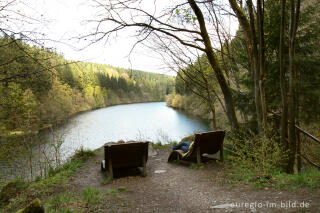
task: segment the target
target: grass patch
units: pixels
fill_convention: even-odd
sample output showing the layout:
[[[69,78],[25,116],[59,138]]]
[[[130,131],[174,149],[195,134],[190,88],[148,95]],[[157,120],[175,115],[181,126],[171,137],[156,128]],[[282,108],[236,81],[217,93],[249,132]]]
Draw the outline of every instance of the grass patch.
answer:
[[[318,188],[320,188],[320,170],[313,168],[309,168],[304,170],[299,174],[297,174],[293,175],[284,173],[279,173],[275,174],[273,178],[274,180],[274,187],[276,188],[294,190],[301,187],[305,187],[313,189]]]
[[[0,212],[14,212],[18,209],[22,208],[35,198],[40,198],[51,199],[48,203],[48,209],[54,209],[50,212],[55,212],[57,211],[53,210],[58,208],[63,210],[57,212],[73,212],[67,207],[67,202],[71,202],[67,194],[61,194],[54,196],[55,192],[63,190],[64,192],[66,187],[67,189],[67,184],[71,177],[75,175],[77,171],[89,157],[94,156],[96,153],[90,150],[79,149],[75,154],[70,161],[66,163],[61,167],[57,169],[50,171],[47,178],[28,183],[24,182],[20,180],[16,181],[10,188],[14,189],[11,194],[4,186],[0,194],[1,199],[1,194],[5,194],[10,199],[6,198],[4,202],[0,201],[1,204],[5,204],[5,206],[0,207]],[[63,206],[56,206],[61,205]]]
[[[70,206],[71,203],[76,201],[76,200],[69,192],[66,192],[56,195],[50,199],[47,203],[47,208],[48,212],[73,212],[73,210]]]
[[[83,199],[85,202],[87,206],[91,206],[99,203],[101,199],[101,193],[102,195],[101,191],[92,187],[87,187],[89,188],[84,189],[82,192]]]
[[[31,188],[33,188],[37,190],[44,191],[48,187],[52,187],[56,185],[61,185],[67,183],[69,178],[75,174],[78,168],[82,166],[84,161],[79,159],[75,159],[77,160],[72,160],[69,162],[65,164],[60,168],[55,170],[51,170],[49,173],[49,177],[41,180],[32,184],[31,183]]]
[[[300,174],[293,174],[295,175],[284,173],[279,170],[275,170],[271,172],[269,176],[257,176],[255,172],[249,169],[245,168],[234,167],[230,167],[223,172],[222,177],[215,175],[209,178],[215,183],[219,178],[224,183],[236,185],[250,185],[254,189],[276,188],[277,189],[289,191],[294,191],[300,188],[304,188],[313,189],[320,188],[320,172],[318,169],[310,168],[303,169]]]
[[[100,190],[96,188],[89,186],[83,190],[80,194],[76,192],[71,193],[69,192],[65,192],[51,197],[47,202],[45,206],[46,208],[46,212],[61,212],[65,213],[70,212],[114,212],[118,212],[119,207],[126,207],[127,203],[124,202],[120,196],[118,196],[119,192],[127,190],[126,187],[120,187],[117,189]]]

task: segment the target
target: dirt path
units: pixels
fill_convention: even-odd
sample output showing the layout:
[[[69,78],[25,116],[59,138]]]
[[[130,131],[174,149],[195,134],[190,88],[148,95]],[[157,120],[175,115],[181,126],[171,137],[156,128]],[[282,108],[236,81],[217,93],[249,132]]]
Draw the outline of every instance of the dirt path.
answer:
[[[212,162],[207,165],[202,169],[193,169],[188,166],[177,164],[167,163],[167,158],[169,154],[169,150],[161,149],[157,150],[158,154],[154,156],[149,156],[147,167],[147,177],[142,177],[138,175],[132,175],[115,178],[110,184],[104,185],[102,183],[104,178],[100,170],[100,161],[103,155],[102,149],[98,149],[98,155],[88,161],[73,180],[72,184],[76,190],[81,190],[90,186],[102,189],[117,189],[120,187],[127,189],[121,195],[126,204],[121,207],[117,208],[116,212],[320,212],[320,191],[301,190],[297,192],[288,192],[269,189],[265,190],[253,190],[248,187],[240,186],[223,185],[213,182],[211,178],[215,172],[223,170],[223,165]],[[296,205],[310,204],[309,208],[285,208],[284,205],[289,205],[289,201],[291,206],[296,202]],[[252,208],[243,206],[251,204]],[[155,173],[160,170],[164,173]]]

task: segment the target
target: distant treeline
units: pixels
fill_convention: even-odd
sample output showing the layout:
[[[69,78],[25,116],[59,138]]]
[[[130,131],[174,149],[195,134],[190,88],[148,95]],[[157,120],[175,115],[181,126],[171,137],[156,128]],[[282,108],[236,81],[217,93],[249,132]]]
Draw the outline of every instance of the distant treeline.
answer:
[[[169,76],[159,74],[113,67],[106,65],[92,63],[78,62],[65,60],[62,56],[45,48],[40,48],[35,46],[31,46],[20,40],[12,37],[5,36],[0,38],[0,136],[15,131],[21,131],[23,132],[36,130],[45,127],[54,123],[60,123],[71,115],[78,112],[106,106],[125,103],[157,101],[164,101],[166,95],[173,91],[174,84],[174,78]]]

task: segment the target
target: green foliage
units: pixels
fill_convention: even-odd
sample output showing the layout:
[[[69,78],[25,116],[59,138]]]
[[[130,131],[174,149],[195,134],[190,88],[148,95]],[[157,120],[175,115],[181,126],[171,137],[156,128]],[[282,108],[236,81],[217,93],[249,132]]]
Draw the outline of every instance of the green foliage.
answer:
[[[71,209],[68,207],[70,203],[75,201],[75,200],[69,192],[63,192],[65,193],[61,193],[54,196],[47,202],[48,208],[48,212],[57,212],[59,209],[59,212],[66,212],[70,211],[71,213]]]
[[[262,137],[251,132],[252,131],[242,132],[241,131],[236,134],[231,138],[233,149],[234,155],[230,156],[230,159],[233,166],[243,169],[246,171],[250,171],[258,178],[267,178],[271,176],[271,173],[282,165],[284,159],[286,159],[287,155],[282,146],[277,143],[278,139],[273,132],[269,132],[266,137]]]
[[[95,155],[95,152],[94,152],[90,150],[80,149],[75,152],[75,153],[71,158],[71,160],[62,165],[62,167],[50,170],[48,176],[50,177],[41,180],[32,184],[31,187],[36,190],[46,191],[45,190],[46,188],[56,186],[67,182],[70,176],[72,176],[76,173],[77,169],[83,165],[83,163],[91,157]]]
[[[53,187],[67,182],[70,176],[73,176],[77,170],[77,169],[83,165],[83,161],[82,161],[78,159],[77,160],[73,160],[64,164],[61,168],[59,168],[50,171],[47,178],[41,180],[41,181],[31,184],[31,188],[44,192],[47,190],[45,189],[49,190],[49,187]]]
[[[201,118],[207,121],[211,120],[212,119],[212,115],[209,106],[200,98],[197,95],[193,94],[186,94],[181,96],[180,94],[169,94],[167,97],[166,101],[167,105],[168,106],[186,111],[188,114],[196,116]],[[216,115],[217,123],[222,127],[226,129],[227,125],[225,121],[227,118],[223,111],[223,110],[219,104],[215,104],[216,111]],[[175,103],[172,101],[176,99]],[[178,104],[176,105],[173,104]]]
[[[160,141],[156,143],[152,143],[152,147],[155,149],[163,148],[164,145],[163,145]]]
[[[301,173],[292,175],[292,174],[283,173],[281,172],[275,173],[272,183],[273,186],[277,188],[290,190],[294,190],[301,187],[306,187],[314,189],[315,188],[320,188],[320,171],[319,169],[311,168],[305,168]]]
[[[32,47],[12,37],[0,37],[0,97],[0,136],[6,135],[16,131],[25,131],[24,127],[31,128],[37,130],[58,123],[62,123],[70,116],[78,112],[106,106],[124,103],[155,101],[163,101],[167,93],[173,90],[173,86],[174,78],[156,73],[150,73],[134,70],[128,70],[99,64],[68,61],[61,56],[46,49],[42,49],[35,46]],[[27,127],[24,122],[28,123]]]
[[[76,150],[74,156],[73,154],[72,160],[80,160],[84,161],[90,158],[91,157],[95,156],[96,154],[93,150],[87,149],[85,149],[82,145],[80,148]]]
[[[252,186],[254,189],[275,188],[283,190],[292,191],[296,190],[303,187],[311,189],[320,188],[320,173],[318,169],[311,168],[307,168],[301,171],[301,173],[292,175],[293,174],[288,174],[278,169],[273,170],[268,176],[261,177],[257,177],[255,173],[251,169],[234,166],[225,171],[224,181],[234,184],[244,184]],[[215,178],[212,179],[215,181]]]
[[[82,192],[82,194],[83,198],[87,205],[94,205],[98,203],[99,203],[99,202],[101,198],[101,193],[102,195],[101,191],[92,187],[89,187],[85,189]]]

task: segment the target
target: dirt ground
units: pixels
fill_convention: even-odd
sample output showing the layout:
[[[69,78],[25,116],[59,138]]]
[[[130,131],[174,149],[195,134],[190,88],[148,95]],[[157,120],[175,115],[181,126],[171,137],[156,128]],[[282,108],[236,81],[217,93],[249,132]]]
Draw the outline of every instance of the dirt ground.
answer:
[[[125,190],[121,194],[122,205],[111,211],[120,212],[207,212],[320,212],[320,191],[303,189],[293,192],[281,191],[273,189],[254,190],[247,186],[233,186],[229,184],[221,184],[213,178],[215,174],[224,169],[222,164],[214,162],[207,163],[203,169],[195,169],[183,164],[171,163],[167,163],[167,159],[169,155],[170,151],[166,149],[162,149],[156,150],[157,154],[153,156],[149,156],[147,164],[147,176],[143,177],[135,171],[125,174],[115,172],[115,177],[111,183],[103,185],[104,175],[100,170],[100,162],[103,157],[103,149],[98,149],[98,155],[88,161],[72,181],[74,189],[80,191],[90,186],[103,190],[124,188]]]

